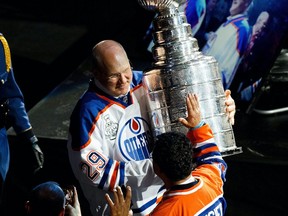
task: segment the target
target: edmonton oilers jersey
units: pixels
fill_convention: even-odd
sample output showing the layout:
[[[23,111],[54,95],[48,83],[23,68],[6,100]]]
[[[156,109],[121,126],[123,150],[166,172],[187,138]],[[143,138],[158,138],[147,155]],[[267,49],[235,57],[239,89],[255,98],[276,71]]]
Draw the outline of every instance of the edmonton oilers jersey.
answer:
[[[70,118],[70,123],[68,145],[69,160],[73,171],[80,184],[86,198],[89,202],[91,211],[93,215],[109,215],[109,208],[104,197],[107,192],[112,196],[111,191],[118,185],[129,185],[138,190],[132,190],[132,194],[133,210],[140,215],[147,215],[156,205],[157,200],[164,192],[163,181],[154,173],[152,162],[150,159],[150,145],[152,137],[146,104],[145,92],[142,83],[142,72],[137,72],[133,71],[133,79],[128,95],[128,100],[123,100],[109,96],[98,89],[88,89],[82,96],[76,105]]]

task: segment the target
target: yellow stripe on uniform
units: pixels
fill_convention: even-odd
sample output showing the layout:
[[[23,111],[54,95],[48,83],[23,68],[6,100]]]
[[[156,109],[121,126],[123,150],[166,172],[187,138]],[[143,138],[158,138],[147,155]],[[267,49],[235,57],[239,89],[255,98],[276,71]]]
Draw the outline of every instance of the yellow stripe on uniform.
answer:
[[[8,43],[3,35],[0,35],[0,41],[2,42],[4,50],[5,57],[6,63],[6,71],[9,72],[11,68],[11,62],[10,49]]]

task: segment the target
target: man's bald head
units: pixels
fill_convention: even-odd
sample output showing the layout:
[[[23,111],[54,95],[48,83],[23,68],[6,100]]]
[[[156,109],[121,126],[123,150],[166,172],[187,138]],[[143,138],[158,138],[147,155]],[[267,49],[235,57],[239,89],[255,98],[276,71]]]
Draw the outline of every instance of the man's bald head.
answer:
[[[94,64],[98,69],[102,70],[106,70],[112,63],[114,64],[123,60],[123,58],[127,58],[128,61],[128,58],[126,52],[121,44],[113,40],[103,40],[98,43],[93,47],[92,52]]]
[[[103,40],[95,45],[92,50],[93,64],[94,62],[93,74],[95,78],[107,91],[111,95],[117,97],[128,93],[132,79],[132,69],[128,58],[126,52],[121,44],[113,40]]]

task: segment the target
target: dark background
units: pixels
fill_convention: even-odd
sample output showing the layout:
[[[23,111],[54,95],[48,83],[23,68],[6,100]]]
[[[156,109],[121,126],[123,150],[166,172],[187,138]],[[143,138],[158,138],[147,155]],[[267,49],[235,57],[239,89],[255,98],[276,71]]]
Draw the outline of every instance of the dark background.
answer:
[[[135,69],[144,69],[150,66],[153,57],[146,50],[147,43],[143,42],[143,37],[155,14],[140,7],[136,1],[49,1],[24,1],[20,2],[13,0],[5,3],[0,3],[0,30],[7,39],[11,49],[13,65],[16,79],[25,96],[26,107],[31,117],[31,122],[39,139],[39,143],[45,155],[45,168],[34,177],[27,170],[27,156],[24,149],[12,133],[10,137],[11,155],[11,166],[8,177],[8,183],[6,203],[8,215],[23,215],[23,205],[32,186],[46,180],[54,180],[63,185],[73,184],[77,186],[84,216],[89,216],[89,210],[80,188],[71,171],[66,150],[66,141],[65,132],[70,110],[85,87],[88,79],[84,74],[90,68],[87,62],[93,45],[103,39],[114,39],[123,44]],[[236,122],[234,130],[237,145],[243,149],[243,154],[225,157],[229,168],[226,176],[225,195],[228,204],[227,215],[284,215],[288,198],[288,190],[286,180],[288,148],[288,117],[287,112],[265,115],[253,111],[249,114],[238,108],[236,114]],[[283,101],[287,102],[287,68],[284,63],[284,78],[279,82],[269,81],[266,90],[262,92],[252,108],[271,109],[283,107]],[[64,101],[63,110],[68,108],[65,114],[56,113]],[[84,87],[77,89],[78,83],[83,83]],[[55,127],[60,123],[64,123],[62,128]],[[69,96],[62,97],[63,91]],[[61,122],[57,115],[64,117]]]

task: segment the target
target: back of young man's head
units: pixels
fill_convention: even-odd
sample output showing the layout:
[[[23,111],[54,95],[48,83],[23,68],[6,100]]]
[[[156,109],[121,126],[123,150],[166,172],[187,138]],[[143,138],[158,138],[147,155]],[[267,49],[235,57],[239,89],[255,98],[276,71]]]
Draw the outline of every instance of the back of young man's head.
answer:
[[[51,181],[47,181],[49,182],[42,183],[33,188],[30,194],[29,200],[26,204],[27,215],[34,216],[55,216],[64,215],[65,203],[65,195],[58,183]]]
[[[193,167],[193,160],[192,156],[193,152],[192,144],[185,134],[177,132],[169,132],[158,135],[154,144],[154,148],[152,153],[153,163],[156,163],[169,180],[174,182],[177,181],[182,180],[191,174]]]

